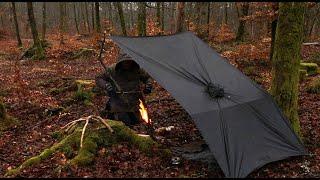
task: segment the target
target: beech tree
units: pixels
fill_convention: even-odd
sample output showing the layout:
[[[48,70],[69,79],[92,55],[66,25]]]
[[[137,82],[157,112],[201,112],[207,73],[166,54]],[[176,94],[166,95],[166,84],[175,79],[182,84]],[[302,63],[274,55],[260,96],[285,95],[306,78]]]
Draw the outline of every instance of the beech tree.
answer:
[[[181,32],[185,30],[184,15],[184,10],[185,2],[178,2],[177,5],[178,12],[177,16],[176,31],[177,32]]]
[[[123,13],[123,9],[122,4],[121,2],[118,2],[116,3],[119,15],[121,27],[122,29],[122,34],[125,36],[127,36],[126,28],[125,23],[125,21]]]
[[[42,40],[45,40],[46,28],[47,24],[46,23],[46,2],[43,2],[42,11]]]
[[[244,40],[245,32],[245,26],[246,22],[243,18],[246,16],[248,16],[249,8],[250,3],[248,2],[243,2],[241,5],[241,14],[239,18],[240,18],[239,20],[239,24],[236,37],[236,41],[242,41]]]
[[[45,52],[42,46],[42,44],[39,38],[35,19],[34,15],[33,6],[32,2],[27,2],[27,6],[28,16],[29,21],[32,34],[33,40],[33,44],[34,52],[33,59],[44,59],[45,57]]]
[[[279,4],[279,14],[275,40],[272,67],[272,80],[271,93],[279,106],[283,111],[286,116],[290,121],[295,132],[301,136],[299,119],[298,116],[298,94],[299,72],[300,61],[301,57],[300,53],[301,47],[303,40],[303,25],[304,19],[305,3],[297,2],[286,2]]]
[[[141,36],[146,36],[146,2],[138,2],[138,35]]]
[[[99,8],[100,10],[99,3],[100,2],[95,2],[95,15],[96,19],[95,17],[96,21],[96,30],[99,34],[101,32],[101,28],[100,17]]]
[[[22,43],[19,30],[19,25],[17,19],[16,11],[15,2],[13,2],[11,3],[12,7],[12,12],[14,20],[15,30],[17,31],[15,31],[16,33],[18,45],[20,48],[22,45]]]

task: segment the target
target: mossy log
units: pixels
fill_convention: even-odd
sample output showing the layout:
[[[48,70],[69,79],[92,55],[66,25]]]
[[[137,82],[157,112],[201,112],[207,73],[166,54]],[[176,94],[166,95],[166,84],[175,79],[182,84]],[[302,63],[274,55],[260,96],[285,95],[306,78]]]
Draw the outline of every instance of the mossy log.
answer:
[[[94,55],[95,54],[95,50],[93,49],[85,48],[81,48],[79,51],[75,52],[73,56],[70,58],[75,59],[82,57],[90,57]]]
[[[300,69],[299,72],[299,80],[301,81],[305,79],[307,75],[308,75],[306,70],[304,69]]]
[[[314,75],[318,73],[318,65],[315,63],[300,63],[300,68],[306,70],[308,75]]]
[[[312,81],[311,82],[307,87],[307,92],[312,93],[316,93],[314,94],[320,93],[320,78],[317,78]]]
[[[159,147],[161,146],[154,141],[150,137],[140,136],[123,124],[122,122],[118,121],[109,120],[108,123],[114,131],[113,133],[103,126],[98,126],[93,124],[92,126],[88,127],[85,133],[83,141],[83,145],[80,149],[80,142],[82,131],[82,126],[76,126],[72,132],[67,135],[55,134],[56,137],[60,137],[61,140],[45,150],[37,156],[32,157],[24,162],[18,167],[14,169],[9,170],[5,175],[6,177],[10,177],[18,175],[21,171],[26,168],[39,163],[43,160],[48,158],[56,152],[61,152],[65,154],[68,159],[66,165],[79,166],[84,166],[92,164],[95,157],[99,149],[105,147],[109,147],[116,143],[127,142],[134,148],[137,148],[148,155],[157,155],[166,156],[170,155],[170,151],[166,149],[160,150]],[[154,148],[159,149],[159,150],[154,152]]]
[[[36,51],[39,51],[39,48],[34,45],[33,46],[27,49],[23,54],[20,59],[24,58],[24,57],[28,58],[37,59],[44,59],[45,57],[44,52],[40,52],[40,53]],[[40,41],[41,45],[40,51],[44,51],[44,49],[50,46],[49,42],[45,40]]]
[[[17,119],[14,118],[8,115],[7,115],[6,111],[5,106],[0,99],[0,132],[5,130],[13,126],[18,124],[18,123]]]

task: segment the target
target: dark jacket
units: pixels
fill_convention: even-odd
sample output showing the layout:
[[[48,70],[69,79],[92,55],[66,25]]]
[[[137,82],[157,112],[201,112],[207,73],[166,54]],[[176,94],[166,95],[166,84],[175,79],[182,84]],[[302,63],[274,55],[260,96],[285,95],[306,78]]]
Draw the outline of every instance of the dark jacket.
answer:
[[[108,93],[109,98],[110,109],[109,111],[113,113],[126,112],[139,112],[139,99],[143,100],[143,93],[146,86],[151,88],[151,83],[150,76],[146,72],[139,68],[139,66],[132,68],[128,71],[128,70],[124,71],[119,64],[123,61],[123,57],[118,63],[113,65],[108,68],[106,72],[96,77],[96,82],[97,86],[103,90],[106,90],[107,85],[113,86],[115,90],[113,93]],[[118,85],[121,89],[121,92],[115,87]],[[117,85],[116,85],[113,82],[110,77],[111,76],[115,81]]]

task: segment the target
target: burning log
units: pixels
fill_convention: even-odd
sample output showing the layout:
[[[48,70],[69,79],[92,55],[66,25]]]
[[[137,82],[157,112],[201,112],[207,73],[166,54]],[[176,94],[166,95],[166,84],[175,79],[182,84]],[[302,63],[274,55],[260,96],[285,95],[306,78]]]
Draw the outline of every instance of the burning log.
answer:
[[[153,135],[154,133],[154,129],[152,125],[152,122],[148,115],[147,109],[144,105],[143,101],[139,99],[140,104],[139,105],[139,109],[140,107],[139,112],[140,110],[141,119],[145,122],[146,128],[147,133],[154,139]]]

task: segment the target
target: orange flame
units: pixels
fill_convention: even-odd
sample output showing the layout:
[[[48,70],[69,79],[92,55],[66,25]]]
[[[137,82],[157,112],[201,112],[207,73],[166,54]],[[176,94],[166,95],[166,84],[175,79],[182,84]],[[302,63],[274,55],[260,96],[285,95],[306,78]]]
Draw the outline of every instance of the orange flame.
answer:
[[[148,115],[147,110],[144,106],[143,102],[139,99],[140,103],[139,105],[140,109],[139,109],[141,116],[142,119],[147,123],[151,123],[151,119],[148,118]]]

